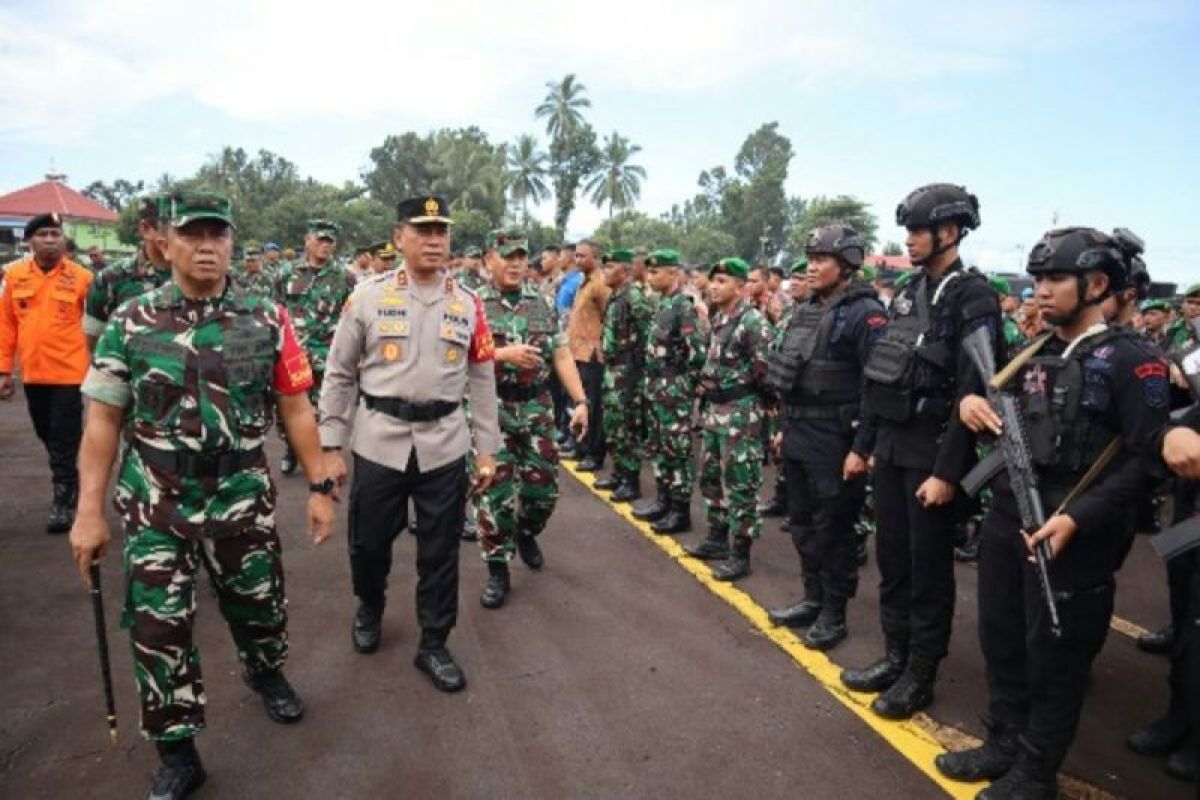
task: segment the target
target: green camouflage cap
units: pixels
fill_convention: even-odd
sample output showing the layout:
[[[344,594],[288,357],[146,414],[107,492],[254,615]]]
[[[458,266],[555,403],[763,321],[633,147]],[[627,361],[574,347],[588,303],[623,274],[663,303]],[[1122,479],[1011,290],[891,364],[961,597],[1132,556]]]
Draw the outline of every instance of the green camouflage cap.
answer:
[[[323,218],[307,220],[307,232],[321,238],[328,238],[336,240],[340,237],[341,227],[335,222],[331,220]]]
[[[506,258],[519,251],[527,255],[529,252],[529,245],[527,240],[520,232],[508,231],[503,242],[497,244],[497,252],[502,258]]]
[[[748,278],[749,266],[744,260],[734,257],[729,257],[720,260],[708,270],[708,275],[710,279],[716,274],[722,273],[734,278],[738,278],[744,280]]]
[[[646,265],[651,268],[658,267],[676,267],[680,266],[682,258],[678,250],[666,248],[655,250],[648,255]]]
[[[1200,283],[1189,285],[1182,295],[1185,297],[1191,297],[1200,294]]]
[[[790,274],[795,274],[799,272],[807,272],[808,262],[806,258],[798,258],[792,265],[790,269]]]
[[[619,248],[612,251],[608,254],[608,261],[613,263],[622,264],[632,264],[635,256],[634,251],[629,248]]]
[[[1148,299],[1142,302],[1139,308],[1139,312],[1145,312],[1153,310],[1160,310],[1166,312],[1170,312],[1170,305],[1165,299],[1157,298],[1152,299]]]
[[[463,256],[469,258],[482,258],[482,249],[476,246],[466,247],[463,253]]]
[[[525,240],[525,235],[523,231],[517,228],[498,228],[489,231],[485,239],[485,249],[495,249],[502,245],[509,239],[516,239]]]
[[[1012,290],[1011,283],[1005,278],[998,276],[988,276],[988,282],[992,289],[1002,296],[1012,296]]]
[[[163,217],[174,228],[184,227],[193,222],[205,219],[217,220],[234,227],[229,199],[223,195],[210,192],[181,191],[171,193],[164,198],[167,213]]]
[[[243,253],[245,257],[259,257],[262,253],[262,247],[257,241],[250,241],[245,244]]]

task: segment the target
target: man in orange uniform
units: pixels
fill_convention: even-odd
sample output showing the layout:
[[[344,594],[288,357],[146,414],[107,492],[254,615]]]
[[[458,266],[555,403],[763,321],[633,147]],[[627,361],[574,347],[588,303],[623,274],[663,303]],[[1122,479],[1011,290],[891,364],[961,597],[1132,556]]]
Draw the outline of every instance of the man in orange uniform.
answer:
[[[82,327],[84,304],[93,276],[90,271],[67,258],[61,218],[56,212],[37,216],[26,223],[24,237],[33,255],[9,266],[0,303],[0,400],[10,400],[14,394],[13,363],[19,363],[28,407],[36,433],[48,450],[53,483],[53,499],[47,526],[48,533],[66,533],[72,525],[78,490],[76,459],[82,433],[82,403],[80,387],[88,368],[88,351]]]

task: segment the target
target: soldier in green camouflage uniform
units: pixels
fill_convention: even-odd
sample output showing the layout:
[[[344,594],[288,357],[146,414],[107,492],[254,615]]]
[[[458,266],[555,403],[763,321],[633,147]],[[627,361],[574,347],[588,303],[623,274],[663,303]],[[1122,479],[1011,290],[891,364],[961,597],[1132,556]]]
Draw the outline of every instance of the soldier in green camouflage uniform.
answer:
[[[133,257],[118,261],[101,271],[91,285],[85,303],[84,332],[88,342],[92,346],[103,331],[109,319],[120,305],[166,283],[171,278],[171,269],[164,251],[166,239],[165,210],[163,206],[163,196],[156,195],[140,199],[137,216],[137,226],[142,245]]]
[[[750,269],[741,258],[725,258],[709,270],[709,294],[715,306],[706,360],[700,372],[701,418],[700,490],[706,501],[709,532],[706,541],[686,549],[689,554],[703,559],[724,559],[712,572],[715,579],[732,582],[748,574],[751,544],[761,533],[761,520],[756,511],[756,497],[762,483],[764,412],[763,395],[767,370],[766,354],[771,338],[771,326],[763,314],[740,296]],[[733,535],[733,549],[729,548],[729,535]]]
[[[1183,303],[1180,314],[1169,323],[1166,332],[1166,345],[1163,350],[1168,353],[1185,350],[1197,343],[1197,335],[1195,327],[1196,318],[1200,318],[1200,306],[1197,302],[1200,298],[1200,284],[1196,284],[1187,288],[1183,295]]]
[[[613,456],[613,476],[595,482],[596,489],[612,491],[611,499],[616,502],[629,502],[641,498],[640,485],[641,449],[645,416],[644,369],[647,336],[653,309],[641,286],[632,280],[633,249],[617,249],[609,255],[605,269],[605,279],[612,292],[606,305],[601,342],[602,355],[606,366],[603,385],[603,423],[608,447]]]
[[[464,252],[461,270],[456,278],[457,284],[478,294],[488,283],[487,271],[484,267],[483,254],[478,247],[468,247]],[[490,250],[495,247],[496,236],[505,232],[494,230],[488,234]]]
[[[649,409],[646,449],[653,459],[658,494],[654,504],[634,510],[634,517],[652,522],[652,530],[661,534],[684,532],[691,529],[690,500],[695,471],[692,438],[692,413],[698,376],[706,355],[706,335],[692,299],[680,290],[680,257],[678,250],[662,249],[649,254],[647,265],[650,285],[660,296],[647,337],[646,373],[646,396]]]
[[[528,279],[528,245],[521,233],[509,230],[495,248],[491,282],[480,291],[495,347],[496,376],[500,426],[503,439],[494,480],[478,503],[478,528],[483,557],[488,564],[489,578],[479,601],[486,608],[500,608],[511,586],[508,565],[515,548],[529,568],[540,569],[545,561],[536,540],[545,527],[558,499],[557,466],[558,458],[549,385],[552,366],[576,405],[571,427],[578,432],[587,425],[588,413],[583,387],[570,352],[559,329],[556,310]]]
[[[78,518],[71,533],[72,548],[85,581],[92,560],[103,555],[109,536],[102,505],[122,429],[129,443],[119,471],[113,504],[125,522],[124,560],[128,586],[122,624],[130,629],[143,732],[156,743],[163,761],[149,798],[184,798],[205,779],[192,737],[204,726],[205,693],[192,631],[195,608],[195,586],[201,563],[209,573],[249,685],[262,696],[269,715],[277,722],[298,722],[304,707],[280,671],[287,654],[286,618],[280,543],[274,520],[276,494],[262,447],[277,408],[297,447],[310,482],[325,477],[314,415],[305,394],[312,375],[286,317],[270,299],[227,292],[227,272],[232,249],[232,225],[228,200],[215,194],[171,194],[167,252],[174,266],[174,280],[122,306],[101,333],[83,390],[92,400],[80,457],[82,487]],[[327,539],[332,524],[332,480],[313,484],[308,517],[315,541]]]
[[[273,278],[263,265],[261,248],[255,243],[248,243],[244,252],[244,260],[241,268],[231,273],[231,288],[242,297],[253,296],[268,298],[273,298]]]
[[[308,357],[313,373],[313,385],[309,394],[312,405],[316,408],[330,345],[342,310],[354,286],[354,277],[334,261],[333,254],[341,228],[337,224],[327,219],[309,220],[305,243],[305,258],[284,264],[275,276],[274,299],[285,307],[291,317],[298,338]],[[282,472],[287,475],[295,471],[296,461],[290,445],[281,464]]]

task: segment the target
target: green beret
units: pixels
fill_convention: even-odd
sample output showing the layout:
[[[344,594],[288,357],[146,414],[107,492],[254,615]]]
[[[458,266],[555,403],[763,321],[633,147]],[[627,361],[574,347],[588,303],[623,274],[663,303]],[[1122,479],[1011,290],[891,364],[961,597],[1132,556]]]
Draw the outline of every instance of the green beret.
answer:
[[[916,270],[908,270],[900,273],[896,278],[893,285],[894,290],[899,291],[909,282],[910,282],[917,272]]]
[[[734,257],[729,257],[720,260],[708,270],[708,275],[710,279],[716,274],[723,273],[731,277],[744,280],[748,278],[749,268],[748,264],[742,259]]]
[[[655,250],[648,255],[647,262],[647,267],[676,267],[680,266],[682,260],[681,255],[677,250],[664,248]]]
[[[612,251],[607,257],[610,262],[621,264],[632,264],[634,259],[634,250],[627,248],[619,248]]]
[[[1200,294],[1200,283],[1189,285],[1182,295],[1185,297],[1191,297]]]
[[[1171,311],[1169,303],[1164,299],[1157,298],[1153,299],[1148,299],[1142,302],[1138,310],[1144,313],[1153,310],[1158,310],[1166,312]]]
[[[865,263],[859,270],[859,274],[862,280],[866,282],[874,282],[877,277],[877,271],[874,266]]]
[[[998,276],[988,276],[988,282],[992,289],[1002,296],[1012,296],[1012,288],[1010,282],[1005,278]]]
[[[228,225],[233,226],[230,200],[223,195],[210,192],[189,192],[174,192],[167,196],[166,203],[168,212],[167,219],[171,226],[177,228],[184,227],[192,222],[204,219],[212,219],[223,222]]]
[[[335,240],[339,238],[341,230],[340,226],[336,223],[328,219],[321,218],[309,220],[307,224],[307,232],[321,238],[329,238]]]
[[[808,262],[806,258],[798,258],[792,265],[790,271],[791,274],[795,274],[799,272],[806,272],[808,267]]]

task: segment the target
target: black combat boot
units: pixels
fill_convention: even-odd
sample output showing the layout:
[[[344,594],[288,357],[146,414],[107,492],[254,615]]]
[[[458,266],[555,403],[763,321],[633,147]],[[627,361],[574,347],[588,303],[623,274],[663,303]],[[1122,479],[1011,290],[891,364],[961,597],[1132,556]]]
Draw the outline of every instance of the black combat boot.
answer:
[[[268,715],[272,720],[282,724],[291,724],[299,721],[304,716],[304,705],[279,669],[250,673],[243,673],[243,678],[247,685],[261,696]]]
[[[806,648],[824,652],[832,649],[847,637],[848,631],[846,620],[846,600],[837,598],[825,601],[815,622],[809,629],[802,638],[802,642]]]
[[[710,526],[706,539],[699,543],[685,547],[685,552],[692,557],[704,560],[721,560],[729,557],[728,532],[728,524],[715,524]]]
[[[483,607],[490,609],[500,608],[504,603],[510,588],[510,577],[507,563],[503,561],[487,561],[489,576],[480,598],[480,602]]]
[[[756,512],[762,517],[782,517],[786,512],[786,506],[781,500],[777,492],[775,497],[768,501],[760,503],[756,506]]]
[[[1167,759],[1164,766],[1164,771],[1170,776],[1179,780],[1193,783],[1197,783],[1197,764],[1193,748],[1185,747],[1171,754]]]
[[[532,570],[540,570],[544,565],[545,561],[544,556],[535,536],[522,532],[517,535],[516,544],[517,552],[523,563]]]
[[[659,482],[657,488],[657,496],[655,502],[642,507],[633,509],[632,516],[636,519],[644,521],[653,522],[666,515],[670,508],[670,501],[667,488],[665,483]]]
[[[1168,755],[1177,749],[1187,740],[1189,732],[1188,714],[1184,703],[1180,702],[1175,696],[1178,692],[1172,692],[1171,705],[1166,715],[1132,731],[1128,736],[1126,741],[1129,748],[1138,754],[1154,757],[1159,757]]]
[[[153,779],[150,789],[146,796],[146,800],[182,800],[188,797],[206,781],[206,775],[191,737],[183,740],[166,742],[156,742],[161,764]]]
[[[382,608],[376,609],[360,601],[354,620],[352,630],[352,638],[354,649],[360,653],[372,653],[379,649],[381,637],[381,628]]]
[[[904,671],[907,664],[908,656],[907,648],[889,641],[885,645],[885,653],[883,657],[864,668],[843,670],[840,677],[843,684],[852,690],[862,692],[878,692],[886,690],[896,682]]]
[[[576,466],[576,470],[583,472],[597,472],[603,469],[604,464],[603,459],[598,459],[590,455],[584,457]]]
[[[610,497],[610,501],[621,503],[631,502],[640,499],[642,495],[640,489],[640,472],[631,470],[622,473],[622,482],[615,490]]]
[[[976,800],[1057,800],[1058,790],[1054,768],[1046,764],[1040,752],[1022,737],[1019,737],[1017,754],[1013,765],[987,788],[976,795]]]
[[[984,718],[987,734],[985,741],[979,746],[966,750],[944,753],[935,757],[935,766],[945,776],[953,780],[965,782],[975,782],[999,778],[1011,769],[1018,758],[1020,728],[1002,723],[993,723],[990,719]]]
[[[933,702],[937,665],[920,663],[910,660],[909,664],[897,680],[874,700],[871,707],[876,714],[887,719],[900,720],[911,718],[914,714],[926,708]]]
[[[726,582],[733,582],[749,575],[751,571],[749,558],[753,539],[745,536],[735,536],[732,550],[728,558],[712,569],[712,577],[716,580]]]
[[[1175,642],[1175,631],[1173,626],[1169,625],[1159,630],[1145,633],[1139,636],[1136,641],[1137,647],[1145,652],[1156,654],[1169,654]]]
[[[661,535],[667,535],[687,532],[691,530],[690,505],[689,501],[678,501],[672,500],[667,513],[651,524],[652,531]]]
[[[620,469],[615,469],[609,476],[596,479],[593,485],[595,489],[602,491],[611,491],[616,489],[621,483]]]
[[[47,533],[56,534],[66,533],[70,530],[74,517],[74,509],[73,490],[71,486],[61,483],[54,483],[53,488],[51,511],[48,516],[46,528]]]
[[[820,613],[822,604],[822,590],[819,577],[809,574],[803,576],[804,598],[800,601],[791,605],[768,610],[768,619],[773,625],[795,627],[799,628],[806,627],[814,623]]]
[[[281,473],[286,476],[292,475],[298,467],[298,463],[294,452],[289,444],[281,461]]]

